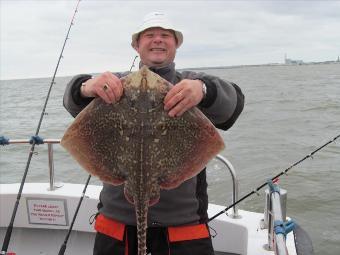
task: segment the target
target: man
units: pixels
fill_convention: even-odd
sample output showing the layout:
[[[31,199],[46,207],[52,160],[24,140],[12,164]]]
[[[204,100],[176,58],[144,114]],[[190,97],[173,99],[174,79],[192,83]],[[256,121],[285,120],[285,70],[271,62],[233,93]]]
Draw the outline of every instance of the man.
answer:
[[[181,45],[183,41],[183,35],[169,21],[165,14],[157,12],[146,15],[139,30],[132,35],[132,46],[138,53],[141,59],[140,66],[147,65],[149,69],[175,85],[168,93],[164,100],[164,108],[171,117],[181,116],[184,112],[196,106],[209,118],[216,127],[225,130],[229,129],[234,123],[243,109],[244,103],[244,96],[237,85],[222,80],[217,77],[205,74],[186,71],[181,73],[175,70],[174,62],[176,51]],[[149,208],[147,244],[148,250],[152,255],[186,255],[190,254],[201,255],[209,255],[214,254],[208,228],[206,224],[208,218],[207,213],[208,200],[207,193],[206,173],[204,169],[200,174],[186,181],[177,188],[172,190],[162,190],[159,203]],[[99,211],[95,227],[97,231],[94,249],[94,255],[100,255],[113,254],[118,255],[137,254],[136,224],[134,206],[126,201],[122,186],[114,186],[104,183],[98,207]],[[89,75],[79,75],[74,77],[67,86],[64,97],[64,106],[74,117],[95,97],[101,97],[107,104],[119,101],[123,94],[123,89],[120,78],[129,73],[116,73],[106,72],[93,78]]]

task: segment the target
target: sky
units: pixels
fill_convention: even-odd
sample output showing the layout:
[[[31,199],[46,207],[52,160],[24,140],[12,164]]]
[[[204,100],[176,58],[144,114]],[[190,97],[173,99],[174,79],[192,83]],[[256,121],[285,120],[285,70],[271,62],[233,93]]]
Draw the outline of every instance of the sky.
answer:
[[[340,1],[210,1],[206,0],[196,1],[125,1],[103,0],[81,0],[56,76],[67,76],[82,73],[98,73],[106,71],[124,71],[129,69],[136,54],[131,45],[131,35],[140,25],[144,15],[152,11],[163,11],[169,16],[174,24],[184,35],[184,44],[177,50],[176,61],[176,68],[184,68],[283,63],[285,54],[288,58],[302,60],[306,62],[336,60],[340,54]],[[0,0],[0,79],[32,78],[53,76],[66,34],[78,0],[58,0]]]

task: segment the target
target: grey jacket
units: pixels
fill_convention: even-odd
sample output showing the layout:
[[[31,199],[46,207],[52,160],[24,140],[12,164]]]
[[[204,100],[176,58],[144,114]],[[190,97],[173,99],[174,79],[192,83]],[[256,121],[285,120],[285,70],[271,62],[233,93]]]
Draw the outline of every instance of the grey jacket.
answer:
[[[186,181],[177,188],[172,190],[161,190],[160,201],[156,204],[149,208],[148,219],[148,226],[173,226],[187,224],[191,224],[195,222],[205,222],[207,219],[207,209],[208,203],[206,173],[204,169],[200,174]],[[229,129],[234,123],[242,111],[244,104],[244,97],[240,89],[236,84],[222,80],[217,77],[203,73],[197,73],[189,71],[177,72],[174,63],[169,66],[157,69],[149,68],[173,84],[177,83],[183,79],[198,79],[203,81],[207,87],[207,92],[206,96],[198,106],[201,111],[208,117],[217,128],[224,130]],[[100,202],[98,206],[99,212],[108,217],[112,218],[128,225],[136,225],[134,206],[125,200],[123,186],[114,186],[104,183],[100,196]],[[92,99],[90,98],[82,98],[80,95],[80,85],[92,76],[84,74],[75,76],[68,84],[64,96],[64,106],[74,118]],[[128,74],[128,72],[123,73],[113,73],[120,78]]]

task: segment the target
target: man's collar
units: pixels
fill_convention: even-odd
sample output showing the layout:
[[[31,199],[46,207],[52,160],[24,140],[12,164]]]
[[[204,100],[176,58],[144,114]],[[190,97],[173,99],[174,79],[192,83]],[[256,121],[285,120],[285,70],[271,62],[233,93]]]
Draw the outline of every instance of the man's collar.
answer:
[[[160,75],[161,75],[161,76],[173,71],[175,68],[175,63],[173,62],[168,65],[163,67],[148,67],[150,70]],[[140,68],[145,65],[141,62],[139,64],[139,68]]]
[[[149,69],[153,72],[157,74],[169,82],[173,84],[175,83],[175,63],[173,62],[168,65],[163,67],[149,67]],[[141,68],[143,65],[142,61],[141,63],[140,61],[139,67]]]

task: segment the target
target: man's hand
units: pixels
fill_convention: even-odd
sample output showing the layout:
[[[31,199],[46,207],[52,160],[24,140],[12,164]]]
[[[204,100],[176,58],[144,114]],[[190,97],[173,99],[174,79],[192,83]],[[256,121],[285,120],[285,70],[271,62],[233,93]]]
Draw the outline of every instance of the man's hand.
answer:
[[[199,104],[203,98],[203,89],[202,91],[203,82],[199,80],[194,80],[184,79],[175,85],[167,94],[164,100],[164,109],[169,111],[169,116],[173,117],[180,116],[186,111]]]
[[[103,99],[106,103],[110,104],[119,101],[123,93],[123,87],[120,79],[109,71],[107,71],[96,77],[88,80],[82,85],[81,90],[81,96],[86,97],[99,97]]]

